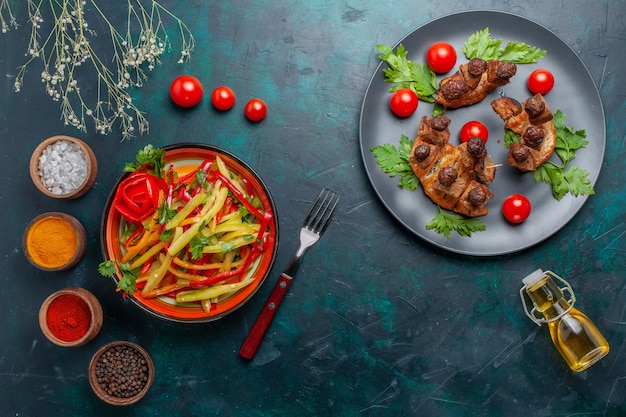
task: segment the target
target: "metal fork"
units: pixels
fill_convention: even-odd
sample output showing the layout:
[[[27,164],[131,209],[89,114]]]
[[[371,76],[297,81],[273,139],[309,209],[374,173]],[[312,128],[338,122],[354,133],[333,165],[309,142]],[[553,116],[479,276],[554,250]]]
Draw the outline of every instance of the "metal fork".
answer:
[[[249,359],[253,358],[273,318],[291,283],[302,258],[307,249],[316,243],[329,225],[340,197],[328,189],[323,189],[314,202],[303,223],[300,233],[300,243],[297,252],[291,259],[276,284],[242,346],[239,353],[244,358]]]

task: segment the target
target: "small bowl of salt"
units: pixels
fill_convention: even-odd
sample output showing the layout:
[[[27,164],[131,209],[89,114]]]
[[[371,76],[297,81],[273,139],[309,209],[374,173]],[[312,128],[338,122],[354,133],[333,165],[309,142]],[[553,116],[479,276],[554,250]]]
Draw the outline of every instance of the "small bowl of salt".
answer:
[[[60,199],[73,199],[84,195],[94,183],[97,175],[97,161],[93,152],[89,146],[81,140],[73,137],[62,135],[57,135],[44,140],[35,148],[30,161],[30,175],[36,187],[47,196]]]

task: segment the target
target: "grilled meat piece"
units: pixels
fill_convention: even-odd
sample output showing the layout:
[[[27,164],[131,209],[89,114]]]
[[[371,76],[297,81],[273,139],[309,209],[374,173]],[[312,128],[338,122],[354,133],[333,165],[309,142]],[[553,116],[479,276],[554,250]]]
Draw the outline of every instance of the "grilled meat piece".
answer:
[[[456,108],[473,105],[485,99],[487,95],[500,86],[506,85],[516,72],[516,65],[513,63],[500,61],[495,59],[488,62],[473,59],[469,62],[459,66],[459,71],[452,75],[441,80],[438,93],[435,99],[436,103],[440,104],[445,108]]]
[[[418,134],[413,144],[409,160],[415,175],[419,178],[425,194],[436,204],[445,209],[450,210],[469,217],[481,216],[487,214],[486,204],[493,195],[491,191],[484,185],[492,182],[495,175],[495,168],[489,156],[485,151],[484,144],[479,138],[475,138],[480,144],[471,140],[458,146],[452,146],[449,142],[450,133],[448,127],[450,120],[441,115],[431,119],[425,116],[421,120],[418,130]]]
[[[491,104],[492,108],[505,122],[505,128],[521,136],[520,144],[511,144],[507,159],[509,164],[523,172],[534,171],[550,158],[556,146],[556,127],[552,121],[553,117],[548,105],[542,95],[537,94],[520,103],[513,99],[506,97],[494,100]]]

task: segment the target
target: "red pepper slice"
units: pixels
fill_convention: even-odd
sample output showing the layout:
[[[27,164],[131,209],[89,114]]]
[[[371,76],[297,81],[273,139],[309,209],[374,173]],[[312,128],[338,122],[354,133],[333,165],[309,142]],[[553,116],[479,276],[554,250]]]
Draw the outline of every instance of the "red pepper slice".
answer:
[[[140,235],[145,230],[141,227],[136,227],[135,231],[131,234],[124,244],[125,248],[128,248]]]
[[[233,210],[232,211],[233,203],[233,199],[231,196],[227,196],[222,208],[215,216],[217,224],[221,223],[221,220],[223,216],[230,214]]]
[[[246,271],[249,266],[261,253],[261,252],[253,248],[250,252],[243,265],[236,269],[235,270],[227,271],[217,274],[206,279],[201,281],[191,281],[189,284],[190,287],[195,288],[200,288],[216,284],[226,279],[234,277],[240,275]]]
[[[218,171],[214,172],[210,177],[220,179],[223,183],[237,198],[246,208],[251,213],[261,220],[259,232],[257,236],[257,242],[253,245],[259,250],[263,251],[263,243],[258,244],[258,241],[263,242],[262,237],[273,216],[270,211],[263,213],[253,206],[243,193],[225,176]]]
[[[141,275],[146,275],[150,269],[152,265],[155,258],[154,256],[151,258],[142,265],[140,272]]]
[[[225,176],[218,171],[217,171],[210,177],[220,179],[224,184],[237,198],[244,205],[248,211],[260,219],[263,219],[263,214],[251,204],[243,193]]]
[[[242,178],[242,181],[245,186],[246,186],[246,190],[250,198],[253,199],[255,198],[254,193],[253,187],[252,186],[247,178]]]

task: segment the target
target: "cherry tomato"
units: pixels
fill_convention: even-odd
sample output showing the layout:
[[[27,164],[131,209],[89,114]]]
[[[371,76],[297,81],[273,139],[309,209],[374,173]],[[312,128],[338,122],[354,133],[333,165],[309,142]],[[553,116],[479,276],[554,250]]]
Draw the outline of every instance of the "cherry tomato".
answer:
[[[396,115],[400,117],[407,117],[413,114],[416,110],[418,106],[418,98],[417,94],[408,88],[400,88],[393,93],[390,99],[390,105],[392,112]]]
[[[213,91],[211,97],[211,101],[213,105],[216,109],[224,111],[230,109],[234,106],[236,99],[235,94],[232,89],[226,86],[217,86]]]
[[[257,122],[265,118],[267,112],[267,108],[266,103],[262,100],[258,98],[251,98],[247,103],[244,110],[245,115],[250,121]]]
[[[506,198],[503,202],[502,207],[502,212],[504,216],[509,222],[514,223],[520,223],[526,220],[530,214],[531,210],[531,204],[527,197],[521,194],[512,194]]]
[[[478,120],[473,120],[468,122],[463,125],[460,131],[460,138],[461,142],[467,142],[471,137],[477,136],[486,143],[488,139],[488,130],[486,126]]]
[[[202,85],[198,79],[192,76],[187,75],[183,75],[176,78],[172,83],[170,87],[170,95],[172,100],[178,105],[185,108],[195,107],[202,99],[203,93],[203,89]]]
[[[553,74],[549,71],[545,69],[537,69],[532,72],[529,76],[527,81],[528,87],[530,91],[536,94],[547,94],[553,88],[555,80]]]
[[[434,42],[429,48],[427,52],[427,63],[434,72],[442,74],[448,72],[454,68],[457,59],[456,52],[453,46],[446,42]]]

